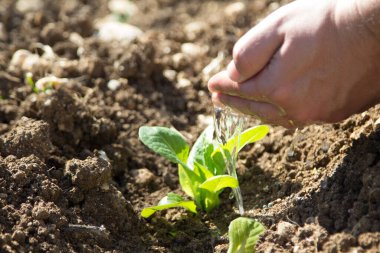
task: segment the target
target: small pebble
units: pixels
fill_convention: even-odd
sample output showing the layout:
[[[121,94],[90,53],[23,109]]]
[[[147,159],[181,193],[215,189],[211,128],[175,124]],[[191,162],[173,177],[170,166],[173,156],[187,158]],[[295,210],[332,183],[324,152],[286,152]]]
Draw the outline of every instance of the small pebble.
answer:
[[[177,53],[172,56],[173,67],[176,69],[181,69],[185,67],[188,63],[189,61],[188,56],[183,53]]]
[[[246,5],[242,2],[236,2],[231,4],[230,4],[225,8],[224,12],[227,17],[232,18],[233,18],[242,14],[246,9]]]
[[[102,21],[97,23],[98,34],[99,38],[104,41],[124,41],[129,42],[143,35],[143,32],[137,27],[129,24],[113,21]]]
[[[173,82],[174,81],[175,81],[177,73],[175,70],[167,69],[163,71],[164,78],[165,76],[168,80]]]
[[[139,10],[136,4],[130,1],[126,0],[110,0],[108,4],[108,7],[112,13],[120,14],[125,15],[128,17],[130,17],[138,13]]]
[[[194,22],[189,23],[184,27],[184,31],[186,35],[189,40],[194,40],[198,37],[206,30],[207,26],[208,25],[204,22],[200,21],[196,21]]]
[[[183,88],[191,86],[192,83],[191,82],[189,79],[185,78],[185,74],[182,72],[180,72],[177,77],[177,82],[176,84],[177,88]]]
[[[112,79],[113,80],[110,80],[107,84],[108,89],[111,89],[109,90],[114,91],[118,89],[121,85],[120,81]]]
[[[182,53],[183,53],[193,58],[202,56],[203,55],[208,51],[208,47],[204,46],[200,46],[193,43],[184,43],[181,45],[181,49]]]
[[[44,2],[41,0],[18,0],[15,7],[16,7],[16,10],[22,13],[27,13],[36,12],[42,9],[44,5]]]
[[[282,221],[278,223],[277,228],[277,234],[279,235],[283,238],[287,239],[291,238],[292,234],[293,236],[296,230],[296,226],[295,225],[285,221]]]
[[[151,171],[146,168],[142,168],[140,169],[132,170],[131,173],[132,175],[135,179],[135,183],[142,186],[146,186],[155,181],[156,177]]]

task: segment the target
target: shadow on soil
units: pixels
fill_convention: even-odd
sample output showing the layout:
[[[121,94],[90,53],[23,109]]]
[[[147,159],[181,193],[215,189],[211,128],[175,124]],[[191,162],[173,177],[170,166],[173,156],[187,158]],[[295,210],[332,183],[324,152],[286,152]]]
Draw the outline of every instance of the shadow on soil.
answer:
[[[296,203],[294,208],[288,209],[287,213],[291,219],[302,225],[309,222],[311,216],[317,218],[317,222],[330,233],[341,232],[345,232],[350,233],[356,237],[366,232],[375,232],[380,231],[380,158],[380,129],[378,129],[371,134],[353,141],[352,146],[343,160],[341,164],[337,166],[331,176],[322,181],[318,191],[313,194],[307,199],[301,199]]]

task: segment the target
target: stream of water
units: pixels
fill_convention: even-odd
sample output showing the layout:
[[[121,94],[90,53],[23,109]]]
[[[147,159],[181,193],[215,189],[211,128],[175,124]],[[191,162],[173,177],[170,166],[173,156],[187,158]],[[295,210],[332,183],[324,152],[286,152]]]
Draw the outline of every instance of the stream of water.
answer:
[[[240,136],[240,134],[244,129],[247,120],[245,116],[233,112],[230,108],[226,107],[227,108],[215,108],[214,115],[214,127],[215,131],[216,139],[220,145],[226,144],[227,140],[231,138],[236,136]],[[239,137],[234,148],[231,155],[225,155],[222,148],[222,153],[226,164],[227,172],[232,176],[237,179],[236,167],[238,155],[238,145],[240,141]],[[243,201],[240,189],[239,187],[233,189],[233,193],[236,200],[239,212],[242,216],[244,214],[244,210]]]

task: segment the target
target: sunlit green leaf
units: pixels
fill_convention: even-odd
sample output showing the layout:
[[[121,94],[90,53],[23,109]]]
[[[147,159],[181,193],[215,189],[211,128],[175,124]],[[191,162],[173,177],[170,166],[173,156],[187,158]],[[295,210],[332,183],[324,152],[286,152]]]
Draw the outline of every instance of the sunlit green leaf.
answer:
[[[204,197],[202,200],[202,208],[208,213],[212,211],[214,209],[219,206],[220,203],[219,192],[212,192],[205,189],[200,188],[199,190],[203,192]]]
[[[214,176],[205,166],[197,162],[195,162],[194,165],[194,171],[200,178],[202,182]]]
[[[145,208],[142,210],[141,215],[143,218],[147,218],[154,214],[157,211],[165,210],[170,208],[181,207],[186,209],[191,212],[196,213],[197,213],[196,208],[194,201],[185,201],[182,197],[178,195],[173,193],[169,193],[168,195],[161,199],[157,206],[153,206]]]
[[[154,127],[144,126],[139,128],[139,137],[142,142],[148,147],[152,150],[166,158],[170,161],[176,163],[181,163],[186,164],[188,156],[189,150],[189,146],[178,131],[174,130],[164,127]]]
[[[212,152],[211,157],[213,161],[215,168],[214,176],[215,175],[221,175],[225,174],[226,170],[226,165],[222,154],[219,148],[217,149],[215,149],[213,153]]]
[[[198,187],[205,189],[211,192],[216,192],[220,191],[220,190],[228,187],[231,188],[235,188],[239,186],[237,179],[234,178],[234,177],[227,175],[217,175],[219,176],[215,176],[208,179]]]
[[[230,243],[229,246],[228,253],[254,253],[256,244],[259,237],[265,230],[265,228],[262,224],[255,220],[250,218],[240,217],[231,222],[229,226],[229,239]]]
[[[184,164],[179,164],[178,167],[178,171],[179,181],[183,191],[189,196],[193,198],[195,198],[195,193],[197,190],[199,184],[203,182],[199,176],[192,170],[191,170]]]
[[[208,149],[210,144],[212,144],[213,131],[213,127],[209,125],[202,133],[198,138],[191,149],[187,160],[187,164],[192,170],[195,161],[205,166],[206,165],[205,156],[206,158],[205,153],[207,149]]]
[[[224,147],[232,153],[233,147],[237,144],[235,143],[239,140],[239,144],[238,147],[237,152],[238,152],[248,144],[258,141],[265,137],[269,131],[269,127],[265,125],[260,125],[248,129],[244,131],[244,132],[240,134],[240,141],[239,136],[235,136],[234,138],[228,140]]]

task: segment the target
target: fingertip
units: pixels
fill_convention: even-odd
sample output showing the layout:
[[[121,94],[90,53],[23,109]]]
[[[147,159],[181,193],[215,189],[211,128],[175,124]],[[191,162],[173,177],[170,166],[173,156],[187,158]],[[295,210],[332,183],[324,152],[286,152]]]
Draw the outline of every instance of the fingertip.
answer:
[[[224,86],[231,83],[231,81],[226,71],[221,71],[210,78],[208,82],[208,88],[210,92],[221,92],[225,89]]]
[[[226,106],[221,102],[221,98],[222,94],[217,92],[213,92],[211,96],[212,104],[213,102],[214,106],[223,108],[224,107]]]
[[[208,84],[208,88],[210,92],[216,92],[217,90],[216,88],[219,82],[219,77],[220,73],[218,73],[216,74],[209,79]]]

